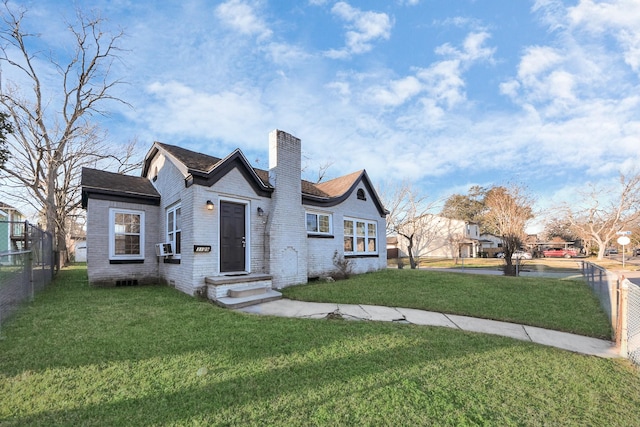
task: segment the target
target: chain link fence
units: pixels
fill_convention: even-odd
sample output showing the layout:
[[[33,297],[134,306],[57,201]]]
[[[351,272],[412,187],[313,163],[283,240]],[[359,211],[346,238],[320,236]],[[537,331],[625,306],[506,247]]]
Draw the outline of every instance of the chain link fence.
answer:
[[[625,319],[621,323],[623,338],[626,342],[622,342],[622,352],[626,351],[626,356],[635,364],[640,366],[640,287],[637,285],[625,279],[622,288],[623,295],[621,300],[624,305],[623,311]]]
[[[592,290],[599,300],[601,306],[608,316],[620,355],[629,359],[636,365],[640,366],[640,287],[627,279],[589,262],[582,262],[582,273]]]
[[[37,292],[45,288],[53,279],[55,263],[53,247],[53,240],[50,234],[27,222],[18,222],[0,221],[0,328],[5,320],[14,314],[23,303],[33,300]]]

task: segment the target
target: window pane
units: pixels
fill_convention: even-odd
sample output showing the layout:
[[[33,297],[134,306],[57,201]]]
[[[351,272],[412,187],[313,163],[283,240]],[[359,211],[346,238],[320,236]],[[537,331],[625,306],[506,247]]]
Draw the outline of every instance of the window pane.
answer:
[[[176,230],[180,230],[181,228],[181,208],[177,208],[175,211],[175,228]]]
[[[330,232],[329,221],[329,216],[325,215],[320,215],[318,216],[319,224],[319,231],[323,233],[328,233]]]
[[[179,231],[175,233],[175,244],[173,249],[176,255],[181,253],[181,232]]]
[[[369,223],[368,226],[368,236],[371,237],[376,237],[376,223]]]
[[[344,239],[344,251],[347,252],[353,252],[353,238],[351,237],[345,236]]]
[[[357,222],[356,224],[356,228],[357,236],[365,236],[365,223],[363,222]]]
[[[316,232],[318,231],[317,222],[317,215],[308,213],[306,216],[306,228],[308,232]]]
[[[357,252],[364,252],[365,250],[365,238],[363,237],[358,237],[357,240]]]
[[[353,236],[353,221],[345,220],[344,223],[344,235],[347,236]]]
[[[369,238],[368,241],[368,247],[367,251],[370,252],[376,252],[376,239],[374,238]]]
[[[167,217],[167,228],[169,232],[172,232],[174,229],[174,213],[173,211],[169,211]]]

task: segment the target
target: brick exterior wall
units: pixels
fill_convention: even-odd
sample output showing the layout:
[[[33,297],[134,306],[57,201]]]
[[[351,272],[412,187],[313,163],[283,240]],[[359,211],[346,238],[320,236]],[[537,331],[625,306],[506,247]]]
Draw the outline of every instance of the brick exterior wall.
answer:
[[[89,283],[96,286],[116,286],[116,281],[125,280],[137,280],[139,284],[155,284],[161,282],[160,278],[158,261],[155,256],[155,245],[158,241],[156,224],[159,210],[157,206],[108,201],[95,199],[89,199],[87,207],[87,234],[87,255],[88,277]],[[143,263],[117,264],[111,264],[109,258],[109,208],[117,208],[144,212],[145,220],[144,252],[145,256]]]
[[[301,201],[301,140],[281,130],[274,130],[269,135],[269,165],[270,181],[275,187],[271,200],[271,207],[267,228],[269,244],[270,271],[273,287],[278,288],[307,282],[307,249],[305,219],[305,213]]]
[[[320,208],[313,206],[306,206],[306,210],[312,212],[320,212],[332,214],[333,231],[332,238],[308,236],[307,240],[308,244],[308,272],[310,278],[330,275],[337,269],[333,262],[333,256],[336,251],[340,257],[344,257],[344,217],[375,221],[377,225],[377,246],[378,252],[377,257],[368,256],[352,256],[348,258],[353,273],[357,274],[374,271],[386,268],[387,261],[386,252],[386,219],[381,217],[367,190],[362,185],[357,188],[362,188],[365,192],[366,200],[357,199],[357,189],[342,203],[327,209]]]

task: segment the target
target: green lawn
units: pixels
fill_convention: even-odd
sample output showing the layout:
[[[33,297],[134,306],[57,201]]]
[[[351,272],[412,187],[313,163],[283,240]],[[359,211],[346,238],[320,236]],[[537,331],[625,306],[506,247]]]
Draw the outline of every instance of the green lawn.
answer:
[[[263,317],[225,310],[167,287],[89,288],[84,268],[62,269],[55,282],[2,328],[0,344],[0,426],[55,426],[296,425],[560,425],[627,426],[638,425],[637,411],[640,406],[640,372],[625,361],[590,357],[507,338],[439,328],[389,323]]]
[[[348,280],[331,283],[315,283],[287,288],[283,291],[287,298],[309,301],[377,305],[412,308],[519,323],[600,338],[611,339],[611,327],[597,300],[583,281],[524,277],[512,277],[404,269],[390,269],[377,272],[354,276]]]

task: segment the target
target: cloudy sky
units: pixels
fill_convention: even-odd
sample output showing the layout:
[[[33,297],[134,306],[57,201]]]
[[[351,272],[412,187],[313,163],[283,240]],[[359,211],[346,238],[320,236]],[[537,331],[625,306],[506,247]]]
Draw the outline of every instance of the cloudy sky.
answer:
[[[539,0],[535,1],[425,0],[232,0],[224,1],[76,0],[17,1],[29,7],[32,24],[52,49],[64,49],[63,22],[72,18],[75,3],[84,10],[98,10],[112,28],[124,28],[122,61],[111,71],[129,84],[119,93],[133,108],[114,105],[112,115],[103,122],[114,144],[137,138],[144,153],[155,140],[222,157],[239,146],[255,166],[267,168],[268,133],[276,127],[302,139],[307,178],[314,179],[320,166],[330,163],[328,178],[365,168],[376,184],[408,180],[434,201],[453,193],[466,193],[470,185],[494,186],[512,182],[528,187],[542,208],[571,198],[581,184],[614,181],[619,173],[640,164],[640,4],[638,0],[581,1]]]

